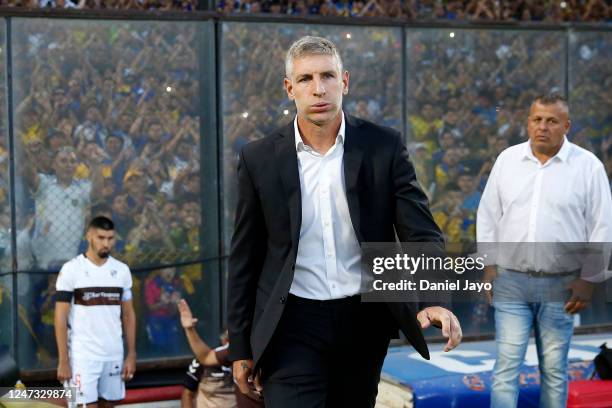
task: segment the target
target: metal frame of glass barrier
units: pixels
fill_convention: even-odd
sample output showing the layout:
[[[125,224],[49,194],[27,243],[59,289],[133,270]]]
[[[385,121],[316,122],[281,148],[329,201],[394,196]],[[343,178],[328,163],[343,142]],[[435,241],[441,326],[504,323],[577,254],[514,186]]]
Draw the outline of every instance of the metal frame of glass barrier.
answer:
[[[3,252],[0,256],[0,279],[8,287],[0,288],[2,298],[0,302],[5,312],[9,311],[10,315],[5,314],[1,315],[11,324],[5,328],[0,328],[3,340],[9,340],[8,351],[11,355],[16,356],[18,347],[17,338],[17,320],[15,311],[17,310],[17,298],[15,294],[17,286],[16,282],[17,278],[14,272],[15,264],[12,262],[16,247],[16,236],[12,232],[16,229],[15,216],[15,208],[13,194],[15,181],[14,170],[13,150],[12,123],[12,117],[9,112],[12,101],[12,93],[10,64],[6,63],[10,60],[10,28],[3,24],[0,30],[0,39],[4,53],[1,82],[6,92],[1,100],[3,103],[0,110],[5,126],[0,138],[4,139],[4,144],[7,149],[7,162],[0,164],[5,168],[0,170],[8,176],[8,184],[6,188],[5,200],[8,201],[8,213],[10,217],[10,228],[8,232],[8,248],[11,260],[7,259],[7,248],[3,248]],[[10,335],[4,335],[8,331]]]
[[[226,186],[223,177],[223,164],[225,136],[223,132],[223,99],[221,70],[224,45],[222,41],[221,27],[226,23],[269,23],[275,25],[317,24],[323,26],[364,27],[390,27],[400,29],[401,52],[398,56],[402,70],[400,91],[401,95],[401,127],[405,135],[407,129],[408,95],[406,79],[407,47],[407,32],[414,29],[499,30],[538,31],[553,31],[565,34],[569,45],[569,33],[574,31],[585,32],[612,32],[610,27],[583,25],[549,25],[522,23],[518,24],[480,23],[469,22],[463,23],[409,23],[387,19],[365,19],[356,21],[341,18],[325,19],[317,17],[307,18],[292,18],[269,16],[221,16],[215,13],[158,13],[122,12],[118,14],[92,11],[44,11],[24,12],[17,10],[10,12],[6,21],[7,56],[12,52],[12,20],[16,17],[32,17],[80,19],[102,18],[116,21],[131,20],[200,22],[198,29],[200,38],[198,42],[199,80],[199,101],[202,112],[200,116],[200,133],[207,136],[200,145],[202,167],[201,173],[213,178],[213,182],[206,182],[205,177],[200,178],[200,191],[204,197],[215,197],[210,206],[202,206],[202,220],[215,220],[207,225],[208,233],[213,229],[216,238],[206,246],[204,237],[200,234],[200,262],[214,263],[215,273],[204,275],[211,293],[207,293],[218,300],[209,305],[214,316],[210,324],[220,331],[224,317],[225,286],[224,282],[225,266],[221,264],[229,249],[225,244],[228,232],[225,227],[225,202]],[[7,83],[10,109],[8,123],[12,124],[13,120],[11,64],[10,57],[7,66]],[[18,306],[18,297],[13,295],[13,346],[18,347],[18,321],[16,314]],[[11,216],[13,256],[16,256],[15,216]],[[15,152],[13,126],[10,126],[10,153]],[[565,90],[570,98],[571,81],[566,77]],[[17,290],[17,271],[13,271],[12,276],[15,285],[13,293]],[[570,60],[570,47],[565,47],[566,62]],[[47,371],[42,377],[53,378],[53,372]],[[11,205],[14,210],[17,204],[11,194]],[[14,167],[11,176],[14,190]],[[571,70],[571,62],[566,68],[566,73]],[[12,153],[10,166],[14,166]],[[154,360],[149,365],[154,366]]]

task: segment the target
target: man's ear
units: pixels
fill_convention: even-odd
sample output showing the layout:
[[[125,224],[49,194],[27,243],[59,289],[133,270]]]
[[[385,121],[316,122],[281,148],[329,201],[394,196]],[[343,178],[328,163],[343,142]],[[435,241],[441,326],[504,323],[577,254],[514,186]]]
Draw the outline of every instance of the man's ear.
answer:
[[[284,86],[287,93],[288,97],[290,100],[294,100],[293,89],[292,81],[286,77],[284,79]]]
[[[347,95],[349,90],[349,73],[348,71],[344,71],[344,72],[342,75],[343,89],[342,93],[344,94],[342,95]]]
[[[565,132],[566,134],[569,133],[569,130],[571,126],[571,120],[568,119],[565,124],[564,127],[565,128]]]

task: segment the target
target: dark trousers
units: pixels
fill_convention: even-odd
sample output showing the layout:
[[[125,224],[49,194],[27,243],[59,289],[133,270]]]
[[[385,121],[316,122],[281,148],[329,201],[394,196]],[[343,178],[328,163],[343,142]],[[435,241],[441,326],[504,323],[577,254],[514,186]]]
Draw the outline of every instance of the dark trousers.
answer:
[[[290,295],[276,331],[261,360],[261,369],[264,391],[265,408],[359,408],[374,407],[381,370],[394,326],[387,305],[380,303],[362,303],[359,296],[335,300],[323,301],[309,300]]]

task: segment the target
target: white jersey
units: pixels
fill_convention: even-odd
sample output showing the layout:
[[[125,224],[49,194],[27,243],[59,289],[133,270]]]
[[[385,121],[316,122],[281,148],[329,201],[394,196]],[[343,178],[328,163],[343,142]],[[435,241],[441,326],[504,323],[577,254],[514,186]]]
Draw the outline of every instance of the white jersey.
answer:
[[[39,174],[39,186],[35,196],[36,220],[33,243],[33,251],[41,268],[46,269],[52,264],[58,265],[74,257],[78,252],[78,248],[83,234],[89,206],[92,183],[87,180],[73,180],[69,186],[65,187],[59,184],[55,176]]]
[[[58,293],[58,300],[65,299],[67,295],[72,294],[72,298],[68,324],[68,347],[70,358],[100,361],[114,361],[123,359],[123,347],[121,313],[121,302],[131,299],[131,292],[132,280],[130,271],[127,265],[109,256],[104,265],[98,266],[81,254],[63,265],[56,283],[56,289]]]

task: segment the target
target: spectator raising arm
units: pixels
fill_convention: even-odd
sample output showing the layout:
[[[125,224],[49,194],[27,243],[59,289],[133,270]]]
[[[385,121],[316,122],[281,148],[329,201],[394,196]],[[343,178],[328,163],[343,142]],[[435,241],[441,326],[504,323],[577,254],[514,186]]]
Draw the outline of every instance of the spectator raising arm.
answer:
[[[189,306],[185,300],[181,299],[178,306],[180,315],[181,324],[185,331],[186,336],[191,349],[200,363],[206,366],[217,366],[221,363],[218,361],[213,349],[206,344],[200,337],[195,328],[198,319],[193,317],[192,313]]]

